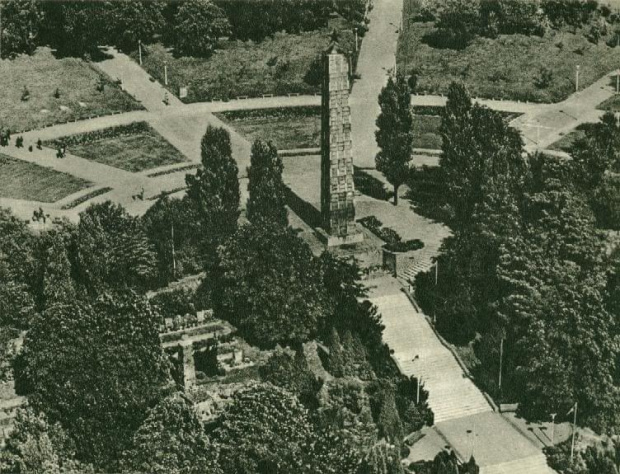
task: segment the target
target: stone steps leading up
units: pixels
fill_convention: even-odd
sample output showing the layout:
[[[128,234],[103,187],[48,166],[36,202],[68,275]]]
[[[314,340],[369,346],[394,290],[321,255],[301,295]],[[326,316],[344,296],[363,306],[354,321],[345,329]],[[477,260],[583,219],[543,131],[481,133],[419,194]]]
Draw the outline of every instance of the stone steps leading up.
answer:
[[[546,457],[541,452],[541,454],[494,465],[480,467],[480,474],[558,474],[547,465]]]
[[[391,295],[373,298],[372,302],[377,305],[386,326],[384,333],[384,340],[389,347],[394,350],[394,357],[404,375],[420,377],[424,387],[429,393],[428,403],[435,415],[435,423],[490,411],[491,406],[470,379],[466,377],[453,355],[436,337],[425,316],[417,312],[403,293]]]

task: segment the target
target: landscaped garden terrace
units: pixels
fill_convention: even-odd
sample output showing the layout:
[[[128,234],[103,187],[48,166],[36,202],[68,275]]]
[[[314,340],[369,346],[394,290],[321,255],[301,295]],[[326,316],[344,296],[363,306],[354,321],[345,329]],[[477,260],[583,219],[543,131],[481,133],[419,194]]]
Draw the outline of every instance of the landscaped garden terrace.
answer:
[[[222,112],[215,114],[220,118],[228,123],[250,141],[260,138],[273,141],[277,148],[281,150],[308,148],[316,148],[320,146],[320,107],[309,106],[301,107],[254,109]],[[414,106],[414,148],[425,149],[441,149],[441,138],[439,130],[441,123],[440,115],[443,107],[423,106]],[[519,114],[500,112],[508,122],[512,120]]]
[[[0,197],[14,199],[29,200],[52,203],[57,201],[69,195],[91,186],[89,182],[74,176],[28,162],[19,160],[0,154]]]
[[[145,170],[186,161],[184,155],[174,147],[145,122],[137,122],[127,125],[123,125],[90,132],[63,137],[44,144],[51,147],[66,146],[70,153],[83,158],[132,172],[139,172]]]

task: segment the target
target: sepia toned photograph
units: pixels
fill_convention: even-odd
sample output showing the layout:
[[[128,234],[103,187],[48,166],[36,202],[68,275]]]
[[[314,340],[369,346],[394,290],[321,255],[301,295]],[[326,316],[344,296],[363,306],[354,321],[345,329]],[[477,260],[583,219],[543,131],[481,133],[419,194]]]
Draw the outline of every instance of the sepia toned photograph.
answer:
[[[0,474],[620,474],[620,0],[0,0]]]

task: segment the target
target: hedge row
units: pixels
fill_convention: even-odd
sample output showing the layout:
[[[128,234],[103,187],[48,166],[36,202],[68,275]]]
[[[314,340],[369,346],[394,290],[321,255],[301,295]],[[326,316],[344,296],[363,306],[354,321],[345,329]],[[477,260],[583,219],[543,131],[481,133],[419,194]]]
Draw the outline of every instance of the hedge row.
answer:
[[[147,132],[152,133],[150,125],[146,122],[136,122],[125,125],[121,125],[94,131],[71,135],[44,142],[44,146],[51,146],[55,148],[59,146],[73,146],[87,144],[104,139],[115,138],[121,136],[129,136]]]
[[[220,114],[230,121],[240,121],[254,119],[264,119],[268,118],[281,119],[304,117],[312,117],[319,116],[321,112],[320,106],[300,106],[298,107],[283,107],[258,109],[238,110],[221,112]]]

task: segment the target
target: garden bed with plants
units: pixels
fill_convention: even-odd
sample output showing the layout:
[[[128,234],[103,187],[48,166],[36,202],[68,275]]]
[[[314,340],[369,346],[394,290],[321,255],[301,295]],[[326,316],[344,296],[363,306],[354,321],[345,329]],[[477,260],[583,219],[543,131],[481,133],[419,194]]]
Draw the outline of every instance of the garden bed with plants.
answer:
[[[107,193],[113,189],[109,187],[104,187],[92,191],[79,197],[76,199],[66,204],[61,207],[62,210],[66,210],[74,208],[87,201],[96,197]]]
[[[89,182],[74,176],[32,163],[16,159],[0,154],[0,197],[13,199],[28,200],[51,203],[55,202],[65,197],[93,185]]]
[[[43,143],[54,148],[65,146],[70,153],[83,158],[132,172],[138,172],[144,170],[187,161],[184,155],[169,143],[146,122],[137,122],[129,124],[117,126],[85,133],[67,136]]]
[[[320,133],[321,129],[320,118],[320,107],[307,106],[305,107],[295,107],[241,110],[217,113],[216,116],[228,123],[250,141],[260,138],[266,140],[271,140],[279,150],[310,148],[320,146]]]
[[[400,235],[393,229],[388,227],[384,227],[382,222],[374,216],[368,216],[358,220],[358,222],[369,230],[378,237],[385,242],[384,248],[389,251],[398,253],[418,250],[424,247],[424,243],[418,239],[403,241]]]

